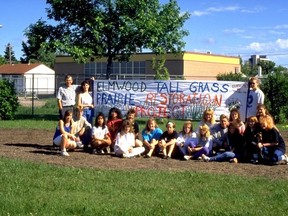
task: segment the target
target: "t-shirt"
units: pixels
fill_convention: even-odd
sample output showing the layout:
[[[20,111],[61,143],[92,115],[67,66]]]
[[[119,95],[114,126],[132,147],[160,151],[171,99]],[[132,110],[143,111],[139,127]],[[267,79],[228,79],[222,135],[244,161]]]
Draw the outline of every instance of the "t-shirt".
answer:
[[[145,129],[142,132],[143,141],[145,141],[145,140],[149,142],[149,143],[153,140],[151,139],[159,140],[163,132],[160,128],[156,127],[158,128],[156,128],[152,131],[147,132]]]
[[[97,126],[99,127],[94,126],[92,130],[92,134],[93,138],[94,136],[99,139],[104,139],[105,135],[108,135],[109,133],[108,127],[106,125],[104,129],[102,126]]]
[[[161,135],[160,140],[165,140],[166,143],[171,141],[173,139],[177,139],[178,136],[176,131],[173,131],[173,133],[169,134],[168,131],[166,131]]]
[[[264,94],[259,88],[254,91],[255,90],[250,90],[249,95],[247,101],[247,114],[246,116],[247,118],[251,116],[256,116],[257,112],[257,108],[258,104],[264,104]]]
[[[90,128],[92,127],[90,123],[82,116],[78,119],[74,119],[74,121],[73,125],[75,128],[75,135],[77,136],[81,129],[84,128],[88,127]]]
[[[135,138],[134,133],[131,133],[129,132],[123,135],[120,135],[120,133],[117,133],[115,145],[115,152],[119,151],[119,148],[122,152],[127,153],[128,153],[128,149],[135,146]]]

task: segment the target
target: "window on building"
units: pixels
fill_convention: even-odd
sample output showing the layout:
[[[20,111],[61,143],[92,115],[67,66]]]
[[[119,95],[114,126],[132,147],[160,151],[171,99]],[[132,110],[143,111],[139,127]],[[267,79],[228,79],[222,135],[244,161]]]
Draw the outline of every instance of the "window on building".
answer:
[[[137,61],[133,62],[113,62],[112,70],[113,74],[118,75],[132,75],[145,74],[145,65],[146,67],[145,61]],[[106,73],[107,63],[105,62],[94,62],[90,63],[86,63],[84,66],[84,72],[86,77],[92,77],[90,76],[101,77],[105,77]]]

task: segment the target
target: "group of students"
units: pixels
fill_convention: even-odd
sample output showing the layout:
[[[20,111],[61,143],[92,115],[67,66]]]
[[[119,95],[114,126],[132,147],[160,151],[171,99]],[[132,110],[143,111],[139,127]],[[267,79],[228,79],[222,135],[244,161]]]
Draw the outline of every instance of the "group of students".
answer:
[[[60,147],[62,156],[70,156],[66,149],[82,148],[86,151],[99,154],[112,152],[117,156],[127,158],[138,156],[149,158],[153,156],[158,156],[164,159],[175,158],[179,158],[184,160],[199,159],[209,162],[216,161],[228,161],[236,163],[239,161],[257,163],[277,164],[280,160],[287,164],[288,160],[286,154],[285,143],[271,116],[264,105],[258,102],[256,112],[247,119],[246,124],[242,123],[239,109],[234,109],[230,110],[230,116],[222,114],[220,117],[220,122],[216,123],[213,109],[206,109],[203,113],[202,119],[194,131],[192,121],[185,121],[182,129],[178,134],[175,130],[175,122],[168,121],[164,132],[158,127],[156,119],[150,118],[147,120],[146,125],[142,132],[139,131],[139,126],[135,120],[136,114],[134,109],[129,109],[125,119],[123,119],[121,112],[118,108],[114,107],[110,109],[107,117],[101,112],[96,115],[95,122],[92,122],[93,112],[93,101],[89,92],[90,84],[89,80],[81,83],[81,92],[76,96],[75,89],[72,84],[72,77],[68,75],[65,79],[66,86],[60,87],[57,95],[60,119],[53,138],[53,144]],[[257,86],[256,79],[252,78],[250,81],[254,88],[253,94],[260,94],[260,99],[262,94]],[[77,97],[77,105],[75,116],[73,114],[73,108],[76,102]]]

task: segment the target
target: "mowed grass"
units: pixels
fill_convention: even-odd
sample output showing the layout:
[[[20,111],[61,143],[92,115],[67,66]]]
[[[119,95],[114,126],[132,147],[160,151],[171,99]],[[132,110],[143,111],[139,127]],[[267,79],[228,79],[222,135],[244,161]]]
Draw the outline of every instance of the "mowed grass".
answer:
[[[99,170],[95,169],[54,166],[43,163],[38,164],[21,160],[0,157],[0,215],[134,215],[263,215],[286,215],[288,211],[288,182],[284,180],[272,180],[267,178],[247,177],[240,177],[232,174],[228,175],[213,174],[191,171],[176,172],[166,171],[147,171]],[[38,113],[32,118],[23,112],[24,108],[17,113],[16,120],[0,122],[0,128],[21,128],[54,130],[57,123],[57,107],[51,108],[44,107],[45,114]],[[175,120],[177,132],[181,129],[184,120]],[[159,126],[165,131],[166,118],[159,122]],[[146,119],[139,119],[140,129],[144,128]],[[288,169],[284,165],[282,169]]]
[[[286,180],[271,180],[263,178],[248,178],[231,175],[207,174],[197,172],[133,171],[102,170],[67,167],[59,167],[51,165],[39,164],[4,158],[0,158],[1,185],[0,190],[0,197],[1,215],[286,215],[288,208],[288,185]]]

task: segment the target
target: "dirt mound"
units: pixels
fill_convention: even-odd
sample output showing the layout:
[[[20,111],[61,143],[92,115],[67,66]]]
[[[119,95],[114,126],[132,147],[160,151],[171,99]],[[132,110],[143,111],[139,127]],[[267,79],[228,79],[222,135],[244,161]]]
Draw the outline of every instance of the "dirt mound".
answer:
[[[53,132],[44,130],[16,129],[0,129],[0,135],[1,139],[0,144],[0,156],[21,159],[35,162],[53,164],[61,166],[82,167],[88,167],[98,169],[136,170],[158,170],[181,171],[196,171],[212,173],[232,173],[241,176],[258,176],[279,179],[288,179],[288,165],[283,165],[271,166],[247,164],[243,163],[233,164],[227,162],[219,163],[215,162],[208,163],[200,161],[182,161],[174,159],[166,160],[156,157],[146,159],[142,157],[130,159],[124,159],[118,158],[112,155],[94,155],[86,153],[81,150],[76,150],[70,153],[71,157],[62,157],[59,155],[59,151],[52,147],[52,142]],[[288,132],[282,133],[286,141],[288,136]]]

